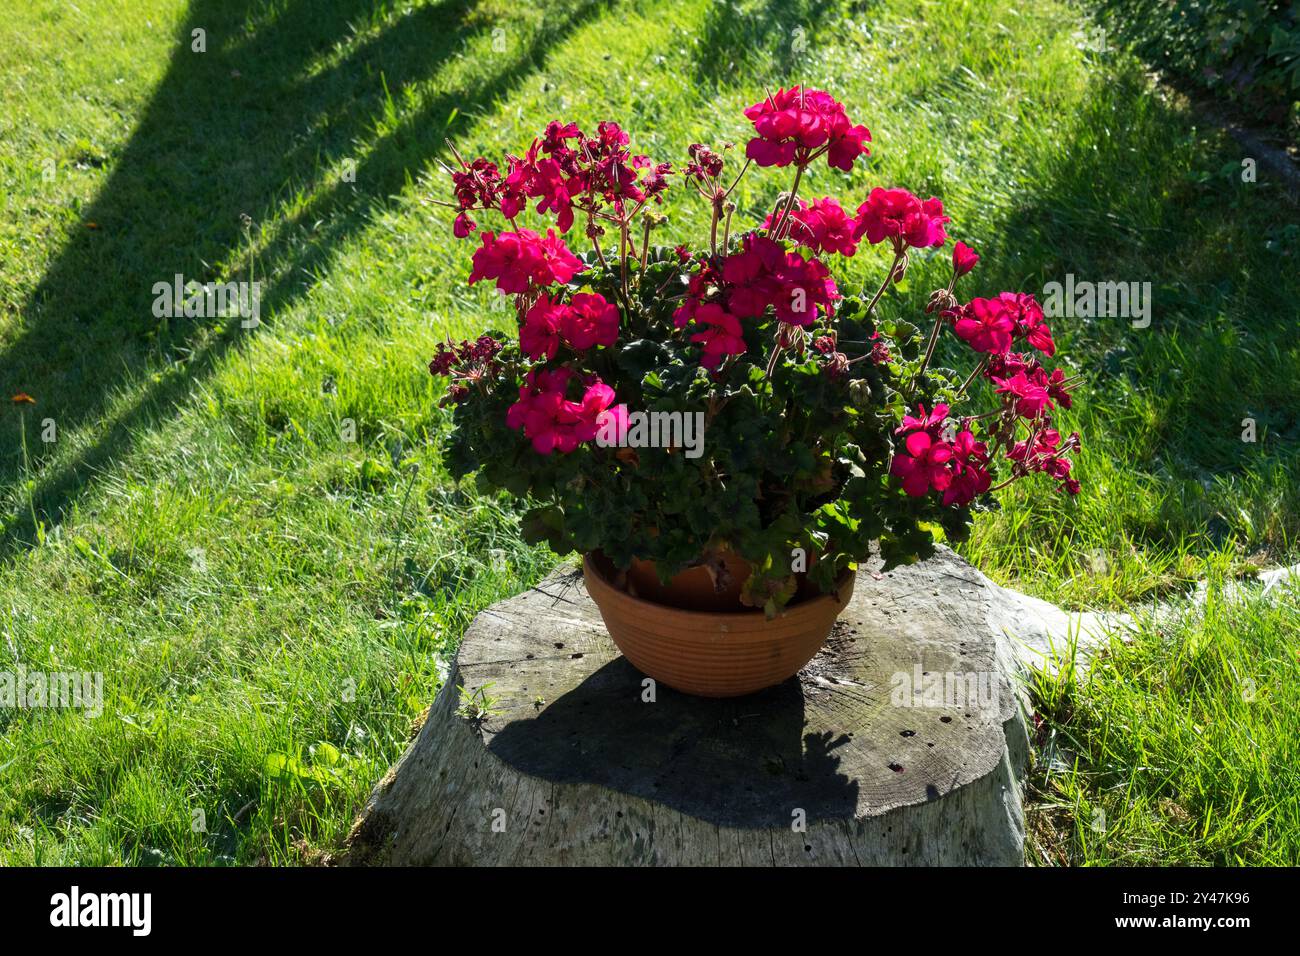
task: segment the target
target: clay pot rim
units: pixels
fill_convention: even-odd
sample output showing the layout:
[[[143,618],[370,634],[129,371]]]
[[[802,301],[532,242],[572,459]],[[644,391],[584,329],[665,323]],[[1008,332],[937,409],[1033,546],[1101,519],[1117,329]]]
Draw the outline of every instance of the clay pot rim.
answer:
[[[599,565],[590,554],[583,554],[583,573],[588,580],[595,579],[604,591],[615,599],[682,624],[697,623],[703,619],[713,623],[726,624],[732,623],[749,625],[758,620],[766,620],[765,612],[760,608],[744,611],[696,611],[679,608],[634,596],[614,586]],[[847,605],[847,600],[837,598],[836,593],[823,592],[812,598],[784,608],[778,613],[777,618],[787,621],[796,620],[804,616],[813,616],[824,612],[824,605],[833,604],[842,607]],[[846,569],[836,581],[836,590],[841,593],[856,576],[854,569]]]

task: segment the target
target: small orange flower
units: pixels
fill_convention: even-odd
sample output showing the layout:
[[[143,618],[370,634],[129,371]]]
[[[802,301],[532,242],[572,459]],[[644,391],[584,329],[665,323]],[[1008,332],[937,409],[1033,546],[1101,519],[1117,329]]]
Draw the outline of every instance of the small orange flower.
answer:
[[[32,397],[24,392],[20,392],[12,397],[11,401],[15,403],[21,403],[36,404],[36,400]]]

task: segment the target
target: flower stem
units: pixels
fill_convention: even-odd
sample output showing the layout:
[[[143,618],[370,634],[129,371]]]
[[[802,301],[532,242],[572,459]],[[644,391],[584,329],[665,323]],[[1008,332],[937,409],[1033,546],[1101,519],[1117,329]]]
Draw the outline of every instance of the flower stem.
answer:
[[[745,164],[735,178],[732,183],[727,189],[724,194],[724,198],[729,197],[731,193],[736,187],[743,176],[748,169],[751,163],[751,160],[747,158]]]
[[[918,381],[927,369],[937,344],[942,316],[937,314],[928,340],[926,351],[920,364],[912,379],[913,382]]]
[[[710,237],[711,255],[717,257],[717,231],[719,220],[721,217],[721,198],[715,197],[712,201],[712,216],[710,230]]]
[[[766,369],[766,376],[769,380],[773,377],[776,364],[780,355],[783,350],[782,346],[778,343],[774,343],[773,351]]]
[[[986,355],[977,365],[970,375],[961,386],[956,394],[956,398],[963,396],[968,388],[973,382],[978,375],[982,373],[987,366],[990,358]]]
[[[783,227],[791,212],[796,201],[797,193],[805,167],[801,164],[796,167],[796,172],[789,196],[780,216],[774,223],[769,235],[773,238],[779,238]]]
[[[640,272],[639,285],[643,283],[648,258],[650,233],[652,226],[650,218],[648,216],[644,220],[644,225],[642,254],[640,264]]]
[[[890,283],[899,264],[903,257],[902,252],[896,252],[895,257],[888,271],[886,276],[875,294],[868,304],[865,311],[868,317],[872,314],[875,307]]]

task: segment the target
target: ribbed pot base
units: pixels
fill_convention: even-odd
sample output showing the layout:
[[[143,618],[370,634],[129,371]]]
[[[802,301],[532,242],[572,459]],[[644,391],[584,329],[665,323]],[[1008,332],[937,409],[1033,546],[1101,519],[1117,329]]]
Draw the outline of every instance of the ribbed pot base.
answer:
[[[769,621],[761,610],[738,612],[704,612],[685,610],[633,597],[610,583],[610,568],[589,555],[584,558],[584,579],[588,593],[597,605],[609,635],[624,656],[643,673],[681,692],[708,697],[734,697],[755,692],[779,683],[796,674],[816,654],[828,636],[835,621],[852,597],[855,575],[847,571],[834,594],[821,594],[788,607],[785,612]]]

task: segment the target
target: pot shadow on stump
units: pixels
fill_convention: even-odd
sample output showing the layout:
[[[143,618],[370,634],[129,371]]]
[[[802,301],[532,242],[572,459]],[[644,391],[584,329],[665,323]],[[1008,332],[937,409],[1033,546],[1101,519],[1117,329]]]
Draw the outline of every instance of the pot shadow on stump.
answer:
[[[621,656],[600,667],[571,691],[545,706],[537,718],[517,720],[486,740],[488,751],[517,770],[557,783],[590,783],[655,802],[714,824],[744,828],[767,828],[791,824],[796,809],[805,810],[807,821],[855,818],[858,805],[858,783],[839,771],[840,759],[834,752],[851,741],[847,734],[805,733],[808,701],[798,675],[775,687],[741,698],[717,699],[694,697],[658,684],[655,703],[642,701],[644,675]]]

